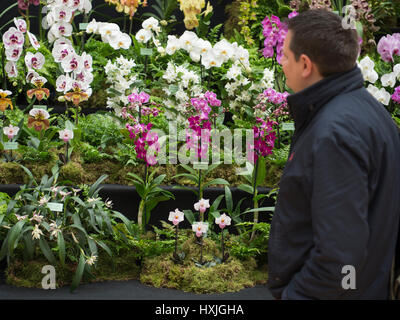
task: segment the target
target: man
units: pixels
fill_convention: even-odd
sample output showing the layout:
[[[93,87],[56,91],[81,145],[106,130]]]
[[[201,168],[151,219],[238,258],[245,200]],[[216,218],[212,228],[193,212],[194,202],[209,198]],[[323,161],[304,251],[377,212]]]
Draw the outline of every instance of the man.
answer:
[[[269,244],[269,289],[276,299],[389,299],[389,283],[392,259],[394,255],[399,224],[400,198],[400,140],[398,130],[390,115],[378,101],[373,98],[363,86],[363,77],[356,63],[359,51],[358,38],[355,30],[343,28],[340,16],[324,10],[309,10],[287,21],[289,31],[283,47],[282,67],[287,79],[287,86],[295,92],[288,97],[289,108],[295,124],[295,131],[288,160],[280,182],[280,189],[272,222]]]

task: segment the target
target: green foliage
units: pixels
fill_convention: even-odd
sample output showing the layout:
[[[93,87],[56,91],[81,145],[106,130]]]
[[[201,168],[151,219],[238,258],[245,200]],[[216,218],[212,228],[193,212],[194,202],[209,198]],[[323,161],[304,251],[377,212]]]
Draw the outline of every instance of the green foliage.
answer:
[[[146,170],[145,178],[144,180],[136,174],[130,172],[128,175],[133,183],[141,199],[139,206],[138,215],[138,225],[143,229],[150,219],[150,215],[152,210],[157,206],[159,202],[166,201],[171,199],[175,199],[174,195],[170,192],[161,188],[160,187],[167,174],[162,174],[156,177],[157,169],[155,169],[148,175]]]
[[[111,159],[112,157],[113,156],[107,154],[107,153],[100,152],[97,148],[93,146],[88,143],[82,142],[83,143],[80,143],[81,150],[80,148],[81,157],[84,163],[93,163],[100,162],[106,159]]]
[[[90,114],[86,116],[81,116],[79,119],[79,128],[81,131],[81,141],[86,142],[93,146],[103,149],[110,145],[114,145],[122,141],[123,137],[120,132],[121,125],[117,119],[109,115],[96,113],[97,114]]]
[[[98,255],[98,248],[102,248],[110,257],[114,254],[102,240],[114,237],[114,230],[112,226],[116,224],[118,219],[127,225],[127,230],[132,231],[130,223],[123,215],[118,212],[110,210],[104,202],[98,197],[99,185],[108,176],[102,175],[89,189],[86,196],[82,199],[77,196],[77,191],[69,187],[57,185],[58,173],[58,167],[54,166],[52,170],[52,177],[44,175],[39,183],[27,168],[22,167],[30,178],[30,182],[22,187],[13,200],[9,201],[6,213],[0,216],[8,230],[0,250],[0,260],[6,257],[9,264],[15,253],[15,248],[21,243],[24,257],[28,260],[34,260],[38,251],[52,264],[60,263],[65,266],[66,260],[79,263],[72,281],[71,290],[75,290],[85,272],[89,275]],[[57,203],[60,208],[50,207],[50,203]],[[92,265],[89,258],[94,259]]]
[[[141,282],[152,285],[156,287],[164,287],[182,290],[186,292],[205,293],[212,293],[231,292],[238,291],[246,287],[254,286],[257,283],[265,283],[267,276],[265,273],[257,279],[255,277],[257,265],[254,259],[251,258],[246,261],[241,261],[233,257],[224,263],[217,263],[215,258],[220,254],[214,241],[208,238],[203,239],[203,253],[204,263],[200,266],[196,265],[196,261],[200,254],[200,248],[193,235],[182,244],[181,249],[185,254],[185,257],[181,264],[177,264],[173,261],[172,252],[163,254],[159,256],[145,258],[142,265],[142,271],[140,277]]]
[[[277,149],[276,147],[274,150],[273,155],[270,156],[269,161],[274,164],[281,167],[284,167],[287,161],[289,154],[290,146],[288,145],[284,145],[283,148]]]
[[[238,258],[238,259],[245,260],[251,257],[255,258],[259,261],[265,262],[268,250],[268,244],[270,229],[270,223],[260,222],[256,223],[250,222],[243,222],[235,226],[242,229],[241,234],[235,239],[226,245],[230,248],[230,254]],[[255,230],[255,235],[250,242],[251,235]]]

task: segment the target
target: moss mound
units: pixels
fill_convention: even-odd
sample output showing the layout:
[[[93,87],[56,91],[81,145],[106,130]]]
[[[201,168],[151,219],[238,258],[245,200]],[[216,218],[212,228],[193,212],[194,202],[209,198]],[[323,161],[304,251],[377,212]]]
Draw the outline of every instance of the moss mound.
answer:
[[[93,277],[83,276],[81,284],[94,282],[109,281],[120,281],[134,279],[139,279],[140,267],[138,263],[135,254],[126,254],[119,256],[110,257],[102,251],[99,255],[99,260],[96,267],[92,267],[92,271]],[[42,280],[45,275],[41,273],[43,266],[50,264],[45,258],[38,258],[33,261],[14,260],[6,270],[6,283],[12,285],[20,287],[42,288]],[[68,264],[64,267],[59,263],[55,266],[56,272],[56,287],[58,288],[63,286],[70,285],[74,276],[77,264]]]
[[[194,262],[200,260],[200,246],[192,236],[181,247],[181,251],[185,252],[185,258],[181,264],[175,263],[172,259],[173,254],[170,253],[159,256],[144,259],[142,265],[142,271],[140,275],[140,282],[157,287],[164,287],[202,294],[233,292],[241,290],[247,287],[252,287],[258,284],[266,283],[267,277],[267,271],[265,268],[261,269],[257,269],[257,262],[252,258],[246,261],[241,261],[231,256],[226,262],[209,267],[199,267]],[[215,261],[214,258],[220,255],[217,243],[206,237],[203,241],[203,261]]]

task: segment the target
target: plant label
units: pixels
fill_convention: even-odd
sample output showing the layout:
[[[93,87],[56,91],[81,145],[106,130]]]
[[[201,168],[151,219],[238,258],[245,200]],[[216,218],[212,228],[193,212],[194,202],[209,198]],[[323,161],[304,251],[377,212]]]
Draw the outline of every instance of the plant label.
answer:
[[[193,168],[195,169],[204,170],[208,169],[208,163],[200,162],[194,162],[193,164]]]
[[[16,142],[5,142],[3,143],[4,149],[5,150],[14,150],[18,149],[18,143]]]
[[[88,23],[80,23],[79,25],[79,29],[82,30],[86,30],[88,25]]]
[[[33,108],[42,109],[47,110],[47,106],[45,105],[34,105]]]
[[[153,49],[151,48],[141,48],[140,50],[140,54],[143,55],[151,56],[153,52]]]
[[[282,130],[285,130],[283,131],[288,130],[288,131],[290,130],[294,131],[295,130],[294,123],[283,123],[282,126]]]
[[[169,90],[171,94],[175,94],[179,89],[179,86],[177,85],[170,85],[169,88]]]
[[[58,212],[62,212],[63,210],[63,205],[62,203],[58,203],[51,202],[47,203],[48,208],[52,211]]]

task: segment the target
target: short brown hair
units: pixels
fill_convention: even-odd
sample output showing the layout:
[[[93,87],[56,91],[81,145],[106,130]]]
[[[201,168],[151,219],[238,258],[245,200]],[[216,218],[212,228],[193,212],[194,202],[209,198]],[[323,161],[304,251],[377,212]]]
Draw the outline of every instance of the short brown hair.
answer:
[[[356,30],[343,28],[341,17],[335,13],[322,9],[306,11],[286,21],[288,29],[292,31],[292,37],[290,45],[290,49],[294,54],[297,61],[302,53],[306,55],[318,66],[320,74],[324,77],[337,73],[345,72],[355,67],[359,51],[358,35]]]

